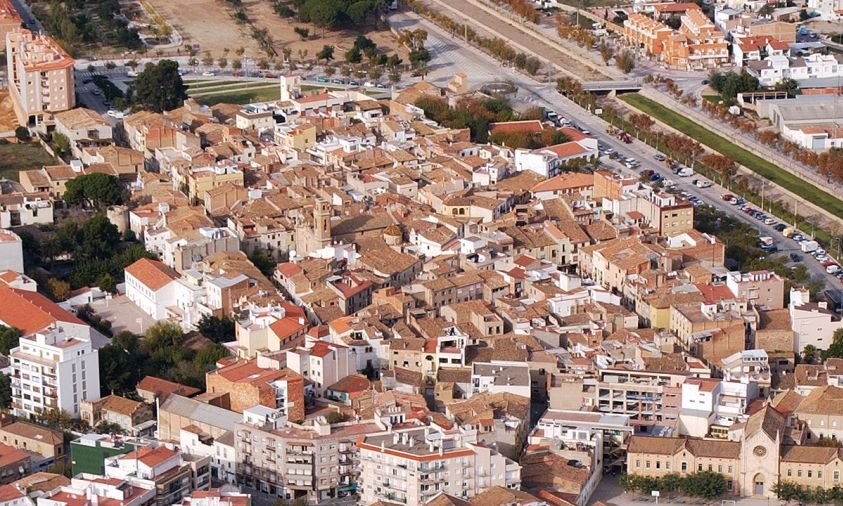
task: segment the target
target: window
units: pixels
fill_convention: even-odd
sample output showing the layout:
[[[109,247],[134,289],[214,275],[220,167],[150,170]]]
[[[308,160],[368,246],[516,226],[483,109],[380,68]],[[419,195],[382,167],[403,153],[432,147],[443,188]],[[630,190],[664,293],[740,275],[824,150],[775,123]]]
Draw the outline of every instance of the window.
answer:
[[[646,461],[646,467],[648,470],[651,466],[651,463],[648,459],[648,461]]]
[[[730,464],[727,469],[729,470],[727,472],[731,474],[733,472],[733,468]]]
[[[641,467],[640,460],[636,460],[636,468],[640,468]]]
[[[681,465],[681,471],[684,472],[682,473],[687,472],[687,462],[682,462]]]
[[[793,470],[789,469],[787,471],[787,476],[790,477],[792,476],[792,471]]]
[[[704,464],[700,463],[698,465],[698,471],[701,472],[703,471],[703,465]]]
[[[808,470],[807,472],[807,476],[809,479],[812,478],[812,474],[813,474],[812,470]]]

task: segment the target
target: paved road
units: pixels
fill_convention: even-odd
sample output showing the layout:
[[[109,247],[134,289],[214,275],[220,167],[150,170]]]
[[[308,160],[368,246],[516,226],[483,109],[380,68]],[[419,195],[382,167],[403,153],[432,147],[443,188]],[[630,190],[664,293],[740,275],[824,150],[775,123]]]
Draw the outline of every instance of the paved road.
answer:
[[[478,7],[468,0],[432,0],[435,6],[449,10],[452,16],[470,17],[474,24],[500,36],[521,51],[531,52],[555,65],[564,72],[569,72],[589,80],[607,80],[606,76],[595,71],[572,56],[543,41],[541,36],[533,32],[528,31],[520,26],[523,21],[513,21],[509,22]]]
[[[27,28],[37,31],[46,32],[39,20],[33,15],[29,6],[25,0],[12,0],[13,4],[23,20]]]

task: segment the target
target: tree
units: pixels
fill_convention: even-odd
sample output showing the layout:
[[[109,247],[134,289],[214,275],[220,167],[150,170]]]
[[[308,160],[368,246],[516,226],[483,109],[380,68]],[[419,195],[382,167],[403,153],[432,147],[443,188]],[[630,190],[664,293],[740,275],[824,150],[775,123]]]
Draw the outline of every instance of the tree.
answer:
[[[389,73],[388,77],[391,83],[393,84],[397,84],[401,79],[401,74],[396,70],[391,70]]]
[[[218,59],[217,64],[220,69],[224,69],[228,66],[228,62],[227,58],[223,57],[222,57]]]
[[[614,51],[609,45],[602,41],[599,47],[599,50],[601,57],[607,66],[609,62],[614,55]]]
[[[196,368],[204,373],[206,371],[214,368],[215,364],[221,359],[229,355],[229,351],[225,346],[215,343],[201,349],[194,358],[194,364]]]
[[[353,64],[360,63],[362,59],[362,54],[359,48],[354,46],[345,53],[345,60],[349,63]]]
[[[775,90],[787,92],[789,96],[794,96],[801,93],[799,87],[799,83],[795,80],[791,78],[787,78],[782,80],[775,85]]]
[[[85,260],[103,261],[113,257],[120,241],[120,235],[117,227],[113,224],[102,214],[98,214],[87,221],[85,221],[79,229],[78,246],[74,254],[80,259]]]
[[[47,285],[47,289],[51,297],[54,301],[61,302],[66,300],[69,298],[71,291],[71,287],[67,282],[54,278],[49,278]]]
[[[249,255],[249,259],[266,277],[272,277],[277,266],[277,262],[268,251],[258,248],[257,248]]]
[[[234,59],[231,64],[232,64],[232,69],[236,71],[241,69],[242,67],[242,61],[239,59]]]
[[[221,343],[230,341],[235,339],[235,321],[231,318],[227,316],[219,317],[212,315],[204,315],[196,325],[196,329],[200,334],[216,343]]]
[[[148,63],[136,79],[134,83],[134,102],[147,109],[157,112],[161,112],[179,107],[187,97],[186,88],[181,77],[178,72],[179,68],[177,62],[170,60],[162,60],[156,64]]]
[[[635,58],[631,51],[625,50],[619,50],[615,55],[615,61],[616,67],[626,74],[628,74],[634,69],[635,65]]]
[[[52,135],[52,148],[56,155],[62,158],[70,154],[71,150],[70,146],[70,142],[67,136],[63,134],[55,131]]]
[[[107,293],[116,293],[116,282],[113,276],[109,273],[104,273],[97,281],[98,287],[103,291]]]
[[[91,206],[99,209],[124,202],[127,197],[127,192],[120,184],[116,176],[100,173],[93,173],[77,177],[67,182],[64,197],[65,202],[75,205]]]
[[[335,67],[331,66],[328,66],[324,68],[324,71],[325,75],[329,77],[333,76],[336,72],[336,71]]]
[[[0,408],[7,409],[11,407],[12,392],[11,385],[11,380],[10,376],[2,373],[0,373]]]
[[[31,135],[28,128],[24,126],[20,126],[15,129],[15,136],[18,140],[22,142],[26,142],[31,139]]]
[[[307,40],[310,35],[310,30],[306,28],[302,27],[295,27],[294,30],[295,33],[300,36],[301,40]]]
[[[838,329],[833,334],[832,343],[826,350],[821,351],[821,359],[825,361],[830,358],[843,358],[843,329]]]
[[[101,393],[105,395],[111,392],[120,395],[133,391],[136,387],[137,382],[141,379],[140,372],[147,357],[141,349],[139,337],[131,332],[121,332],[112,338],[108,344],[100,349],[98,353],[100,374]]]
[[[334,46],[328,45],[324,45],[322,49],[318,52],[316,56],[318,60],[323,60],[327,62],[334,59]]]
[[[326,420],[329,424],[333,424],[340,423],[345,421],[345,416],[341,412],[337,411],[330,411],[326,416]]]
[[[8,356],[11,349],[19,345],[19,339],[22,335],[22,332],[18,328],[0,325],[0,354]]]
[[[183,333],[181,327],[176,323],[166,320],[161,320],[148,328],[144,335],[145,339],[144,344],[146,348],[152,350],[180,345],[183,341]]]

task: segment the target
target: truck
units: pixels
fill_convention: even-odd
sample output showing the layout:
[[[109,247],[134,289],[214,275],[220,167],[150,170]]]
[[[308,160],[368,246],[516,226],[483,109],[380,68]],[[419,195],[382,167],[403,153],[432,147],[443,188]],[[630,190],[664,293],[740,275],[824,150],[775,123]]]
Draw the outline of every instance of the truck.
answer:
[[[558,114],[554,111],[547,109],[549,110],[545,110],[545,119],[553,123],[558,126],[559,124],[560,119]]]
[[[800,247],[801,251],[805,253],[809,253],[814,251],[819,248],[818,242],[813,240],[805,241],[801,242]]]

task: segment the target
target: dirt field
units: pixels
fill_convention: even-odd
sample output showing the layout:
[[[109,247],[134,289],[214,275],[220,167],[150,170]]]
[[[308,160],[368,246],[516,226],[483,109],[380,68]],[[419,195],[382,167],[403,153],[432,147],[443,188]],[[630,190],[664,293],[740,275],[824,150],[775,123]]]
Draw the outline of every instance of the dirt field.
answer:
[[[8,91],[0,91],[0,132],[12,131],[19,125],[16,119],[14,112],[11,98]]]
[[[168,20],[185,39],[185,43],[192,43],[201,45],[201,52],[210,51],[213,57],[221,57],[225,48],[230,49],[229,59],[237,48],[244,47],[246,57],[259,58],[265,56],[251,36],[249,25],[239,25],[231,18],[228,6],[217,0],[182,0],[178,2],[167,0],[148,0],[158,12]],[[305,60],[313,58],[324,45],[335,45],[335,59],[341,61],[344,53],[352,46],[354,38],[359,34],[346,31],[325,31],[323,37],[322,30],[310,25],[279,17],[273,10],[269,0],[247,0],[242,3],[249,18],[256,27],[266,29],[275,42],[274,47],[280,56],[284,47],[291,48],[293,60],[301,60],[300,51],[306,51]],[[365,33],[380,47],[395,53],[398,44],[392,33],[387,29]],[[308,28],[313,35],[310,40],[304,41],[292,30],[298,26]],[[407,62],[407,51],[402,46],[398,51],[400,57]]]
[[[247,26],[237,24],[230,15],[227,7],[217,0],[182,0],[175,2],[168,0],[149,0],[157,12],[167,20],[182,35],[185,44],[200,44],[200,52],[209,51],[214,57],[222,56],[225,48],[233,51],[240,47],[244,47],[249,55],[257,55],[259,51],[258,45],[251,36]]]
[[[275,48],[280,54],[282,48],[289,47],[292,51],[293,58],[298,58],[299,50],[307,50],[307,55],[306,59],[311,58],[325,45],[335,45],[335,60],[342,60],[344,54],[353,44],[353,39],[360,34],[347,31],[323,31],[315,26],[279,17],[273,10],[271,4],[268,0],[249,0],[243,2],[250,17],[258,27],[267,29],[275,42]],[[389,48],[390,52],[394,52],[398,44],[392,33],[388,30],[370,31],[364,34],[374,41],[378,47]],[[304,41],[293,31],[298,25],[310,29],[312,36],[311,40]],[[402,46],[399,51],[399,55],[406,61],[407,53]]]

